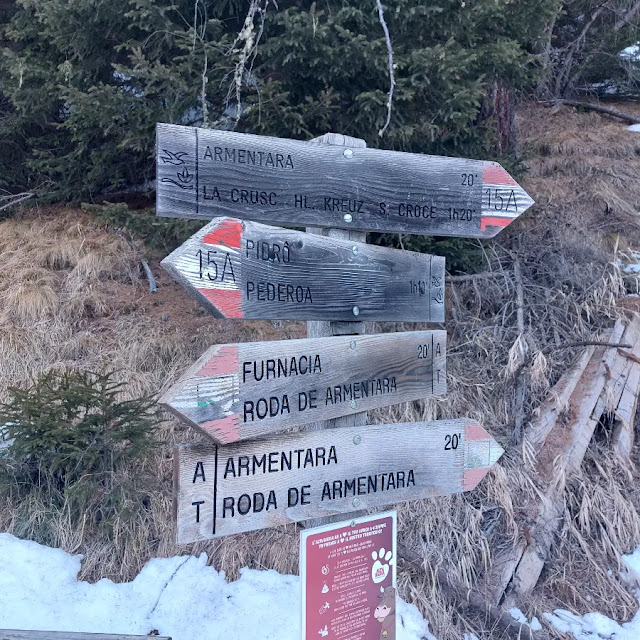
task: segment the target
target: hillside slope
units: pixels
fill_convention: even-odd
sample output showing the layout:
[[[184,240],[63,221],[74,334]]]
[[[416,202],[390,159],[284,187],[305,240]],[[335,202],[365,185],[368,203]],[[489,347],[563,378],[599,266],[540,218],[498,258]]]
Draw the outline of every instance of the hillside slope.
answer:
[[[525,497],[535,491],[536,482],[522,462],[523,452],[512,437],[521,421],[523,426],[579,350],[547,347],[592,339],[624,312],[616,301],[639,287],[636,278],[622,275],[618,262],[624,252],[640,245],[640,136],[618,122],[567,108],[552,110],[533,105],[521,107],[518,119],[521,152],[528,169],[521,181],[538,204],[491,243],[483,245],[485,268],[494,276],[449,284],[447,306],[449,392],[446,398],[400,405],[372,413],[372,421],[412,420],[467,416],[480,420],[505,447],[507,454],[478,490],[470,494],[400,505],[400,541],[425,559],[426,575],[402,566],[398,579],[402,596],[422,609],[439,639],[460,638],[463,630],[473,630],[480,638],[501,637],[485,621],[459,610],[433,584],[433,569],[442,567],[466,584],[480,589],[497,553],[527,536],[527,514],[520,509]],[[303,337],[303,323],[218,321],[203,313],[159,266],[157,259],[151,260],[159,291],[150,294],[140,263],[141,254],[120,234],[102,227],[88,214],[71,207],[25,209],[0,224],[0,398],[6,397],[6,388],[53,367],[117,370],[132,396],[162,391],[212,343]],[[162,429],[163,447],[128,472],[137,487],[126,512],[107,529],[68,509],[53,512],[36,491],[24,502],[5,495],[0,506],[0,530],[86,556],[81,579],[132,580],[149,558],[206,551],[212,565],[235,579],[242,566],[296,573],[298,538],[295,526],[181,547],[174,545],[171,514],[172,444],[197,439],[197,435],[168,416]],[[617,577],[621,556],[640,543],[640,475],[635,467],[624,467],[611,456],[605,440],[592,443],[580,475],[571,480],[566,509],[567,522],[532,600],[520,605],[530,615],[562,607],[583,612],[594,608],[620,621],[629,618],[637,603]],[[515,268],[517,262],[524,290],[525,337],[517,324]],[[536,364],[521,369],[515,378],[519,345],[524,338]],[[419,325],[380,325],[379,330],[410,329]],[[640,112],[635,104],[622,106]]]

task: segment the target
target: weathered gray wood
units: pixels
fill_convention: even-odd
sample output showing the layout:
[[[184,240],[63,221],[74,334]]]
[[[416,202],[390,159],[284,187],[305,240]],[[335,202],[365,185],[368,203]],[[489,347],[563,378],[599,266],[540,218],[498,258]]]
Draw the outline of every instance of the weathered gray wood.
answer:
[[[220,345],[211,347],[160,400],[165,406],[216,442],[225,443],[258,437],[294,426],[433,395],[446,393],[446,331],[423,331],[375,335],[353,336]]]
[[[328,337],[334,335],[363,335],[372,333],[370,323],[360,322],[340,322],[312,321],[307,323],[307,337],[311,338]],[[368,413],[364,411],[332,419],[310,423],[305,427],[309,431],[314,431],[339,427],[347,427],[362,426],[368,424]],[[362,243],[366,243],[366,232],[333,228],[307,227],[307,233],[338,239]],[[353,148],[366,148],[366,140],[333,133],[328,133],[309,141],[313,143],[330,144],[337,146],[347,146]],[[344,517],[342,514],[331,517],[316,518],[304,522],[303,526],[309,528],[317,527],[332,523]],[[366,515],[361,511],[355,511],[351,516]]]
[[[157,124],[157,212],[160,216],[210,219],[214,217],[229,216],[269,223],[463,237],[492,237],[525,211],[534,202],[499,164],[491,162],[320,144],[217,130]]]
[[[574,373],[568,372],[564,377],[572,380],[573,389],[566,399],[566,407],[553,413],[553,421],[549,417],[543,422],[552,428],[540,430],[541,419],[533,423],[535,438],[525,438],[532,445],[541,486],[537,497],[523,506],[531,521],[526,539],[519,542],[516,548],[499,558],[496,563],[499,568],[500,579],[494,586],[492,601],[498,602],[504,597],[505,606],[512,606],[516,601],[527,597],[536,585],[561,524],[564,507],[563,495],[568,477],[579,469],[596,427],[602,416],[602,410],[597,407],[607,407],[606,398],[611,395],[611,386],[616,381],[611,375],[611,369],[616,359],[616,349],[599,346],[594,349],[587,365],[580,365],[575,369],[582,372],[576,382]],[[605,340],[612,343],[618,343],[626,326],[619,319],[615,326],[605,334]],[[570,386],[566,382],[561,385],[563,392]]]
[[[334,335],[357,335],[372,334],[370,323],[361,322],[342,322],[312,321],[307,323],[307,337],[311,338],[328,337]],[[339,427],[347,427],[362,426],[368,424],[368,412],[364,411],[332,419],[310,423],[305,427],[309,431],[314,431]],[[366,232],[333,228],[309,227],[305,230],[311,234],[355,242],[366,243]],[[347,146],[353,148],[366,148],[366,140],[333,133],[328,133],[309,141],[313,143],[330,144],[337,146]],[[335,516],[311,519],[303,523],[304,527],[309,528],[318,527],[335,522],[343,518],[343,514]],[[362,511],[356,511],[350,514],[354,517],[367,513]]]
[[[176,447],[177,483],[175,495],[177,520],[177,543],[187,543],[315,518],[383,506],[400,502],[473,490],[504,451],[481,426],[469,419],[366,426],[293,433],[265,439],[225,446],[195,444]]]
[[[367,245],[349,240],[341,240],[230,218],[216,218],[162,261],[162,265],[197,299],[218,317],[251,319],[348,320],[444,322],[444,258],[417,253]]]
[[[634,440],[635,420],[640,389],[640,317],[635,313],[629,322],[622,338],[625,343],[632,345],[630,351],[618,349],[618,357],[622,357],[626,362],[624,368],[624,378],[621,382],[623,387],[620,391],[618,383],[615,388],[612,399],[615,407],[614,412],[613,448],[620,456],[627,459],[631,456]]]
[[[155,640],[171,640],[171,637],[157,636],[149,636],[114,634],[98,634],[88,633],[44,631],[26,630],[4,630],[0,629],[0,640],[139,640],[152,637]]]

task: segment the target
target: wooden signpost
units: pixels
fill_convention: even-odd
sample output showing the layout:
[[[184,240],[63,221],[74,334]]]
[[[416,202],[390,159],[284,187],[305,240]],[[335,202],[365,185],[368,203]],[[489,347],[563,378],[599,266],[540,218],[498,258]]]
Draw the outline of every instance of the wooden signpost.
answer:
[[[503,450],[479,424],[469,418],[418,423],[375,425],[293,433],[282,436],[224,446],[197,444],[178,446],[175,459],[175,509],[178,526],[177,543],[193,542],[325,516],[340,514],[418,499],[472,490],[501,456]]]
[[[463,237],[493,237],[533,204],[533,200],[499,164],[492,162],[320,144],[224,131],[165,124],[157,124],[157,213],[161,216],[209,219],[226,216],[278,224]]]
[[[374,408],[446,393],[446,331],[419,331],[397,333],[220,345],[212,346],[162,398],[161,402],[170,410],[216,442],[223,444],[262,436],[294,426],[364,411]]]
[[[195,297],[218,317],[252,319],[359,320],[433,322],[444,322],[444,258],[411,252],[373,246],[347,240],[341,240],[230,218],[216,218],[162,261],[162,265]]]
[[[163,261],[163,266],[218,318],[307,319],[308,339],[212,346],[161,399],[167,408],[204,434],[210,442],[177,446],[174,458],[174,503],[178,543],[190,543],[304,520],[307,527],[324,525],[343,514],[474,489],[504,451],[478,423],[470,419],[367,426],[367,410],[446,393],[446,332],[422,331],[369,335],[369,321],[444,321],[444,259],[366,245],[366,231],[466,237],[493,237],[534,203],[504,169],[497,163],[366,149],[365,141],[332,133],[307,142],[164,124],[157,124],[157,213],[161,216],[204,219],[212,221]],[[362,596],[359,591],[348,598],[324,599],[317,608],[319,617],[337,614],[332,624],[314,619],[310,629],[323,637],[332,631],[348,633],[354,622],[346,607]],[[394,627],[384,614],[395,592],[390,581],[388,599],[375,608],[374,624],[367,618],[370,605],[360,607],[362,640],[380,637]],[[321,572],[339,557],[329,550],[311,557],[313,568],[326,556]],[[325,529],[311,529],[308,539],[324,545]],[[260,222],[306,227],[306,233],[267,226]],[[371,561],[372,580],[385,574],[376,561],[383,549]],[[350,553],[349,533],[340,532],[340,541]],[[306,430],[271,435],[303,424]],[[345,585],[358,577],[345,571]],[[349,529],[357,522],[352,514]]]

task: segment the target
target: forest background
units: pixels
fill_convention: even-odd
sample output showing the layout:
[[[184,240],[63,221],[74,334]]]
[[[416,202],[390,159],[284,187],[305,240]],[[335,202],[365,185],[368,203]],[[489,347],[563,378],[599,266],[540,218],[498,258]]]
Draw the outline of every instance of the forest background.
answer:
[[[413,152],[504,159],[515,152],[512,96],[527,95],[548,99],[582,94],[638,94],[639,62],[619,52],[640,40],[640,2],[634,0],[437,0],[427,3],[416,0],[392,0],[383,8],[393,50],[394,92],[390,125],[380,137],[386,118],[390,80],[387,45],[375,0],[73,0],[1,0],[0,9],[0,190],[33,191],[52,200],[83,199],[129,188],[150,189],[154,175],[155,123],[164,122],[226,129],[305,140],[332,130],[365,139],[369,146]]]

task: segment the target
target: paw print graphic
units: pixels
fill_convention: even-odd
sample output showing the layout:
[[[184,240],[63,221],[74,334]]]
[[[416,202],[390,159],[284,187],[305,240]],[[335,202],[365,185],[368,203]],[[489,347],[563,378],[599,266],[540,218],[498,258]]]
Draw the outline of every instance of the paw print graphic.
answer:
[[[374,583],[379,583],[385,580],[389,572],[389,566],[394,564],[393,554],[391,550],[385,552],[385,548],[380,548],[380,551],[372,551],[372,557],[374,561],[372,569],[372,579]]]

